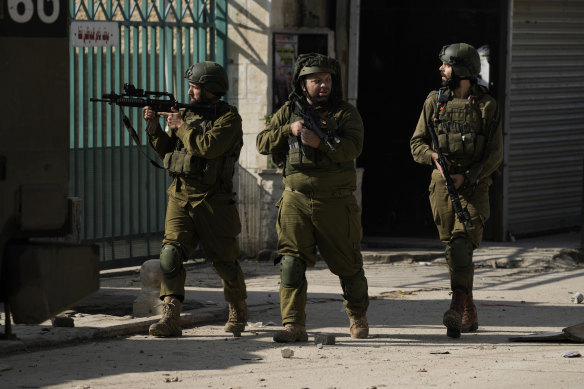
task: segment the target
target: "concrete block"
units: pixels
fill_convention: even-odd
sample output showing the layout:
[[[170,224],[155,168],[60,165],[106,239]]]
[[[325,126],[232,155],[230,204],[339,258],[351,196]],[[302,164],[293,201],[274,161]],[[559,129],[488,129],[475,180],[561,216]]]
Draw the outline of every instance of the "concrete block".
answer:
[[[317,334],[314,336],[314,340],[315,344],[330,345],[334,345],[335,343],[335,337],[334,335],[324,334]]]
[[[160,291],[160,285],[162,278],[162,272],[160,268],[160,259],[155,259],[144,262],[140,271],[140,279],[143,285],[140,292],[133,305],[133,317],[142,317],[153,316],[162,314],[162,305],[159,297]]]

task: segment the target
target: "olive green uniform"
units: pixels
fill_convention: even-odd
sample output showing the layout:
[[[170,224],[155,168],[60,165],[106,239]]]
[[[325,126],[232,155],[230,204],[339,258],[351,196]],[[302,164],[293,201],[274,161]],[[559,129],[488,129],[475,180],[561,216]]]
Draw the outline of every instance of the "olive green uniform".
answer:
[[[465,178],[463,185],[457,190],[463,207],[467,207],[472,221],[472,226],[467,226],[467,232],[456,216],[444,180],[432,160],[433,146],[428,130],[428,124],[432,122],[437,108],[438,91],[431,92],[427,97],[416,128],[410,142],[412,156],[417,163],[434,166],[429,187],[429,197],[434,219],[441,241],[446,244],[446,256],[451,276],[451,289],[462,287],[468,293],[472,292],[474,269],[472,262],[472,251],[479,246],[482,240],[484,225],[490,215],[488,190],[492,183],[491,174],[499,167],[503,157],[503,142],[501,125],[496,101],[481,87],[473,85],[468,99],[453,98],[452,94],[439,115],[439,123],[435,128],[441,152],[452,163],[449,170],[450,174],[463,174]],[[447,89],[442,93],[449,93]]]
[[[176,296],[183,301],[186,272],[182,264],[195,250],[200,242],[207,260],[212,261],[214,269],[222,279],[226,301],[231,303],[245,300],[247,296],[244,277],[238,262],[239,248],[236,238],[241,231],[241,225],[234,199],[233,184],[234,165],[237,161],[243,144],[242,121],[236,108],[220,101],[217,105],[218,117],[214,120],[187,110],[180,110],[185,123],[176,129],[169,129],[168,133],[163,131],[158,121],[149,121],[146,131],[152,146],[164,163],[165,167],[174,180],[168,189],[169,198],[165,224],[165,232],[161,257],[161,265],[163,272],[160,296]],[[164,249],[175,250],[179,249],[178,255],[181,260],[176,263],[163,264]]]
[[[295,270],[300,278],[297,283],[281,268],[280,300],[283,324],[292,323],[306,325],[305,309],[307,293],[307,283],[304,274],[305,268],[316,265],[317,249],[331,271],[340,277],[347,314],[352,318],[364,317],[369,303],[366,280],[362,267],[363,263],[360,248],[362,229],[360,221],[360,210],[353,193],[356,188],[356,174],[354,161],[362,151],[364,131],[362,120],[356,108],[345,102],[340,102],[333,107],[325,105],[313,107],[317,113],[327,121],[327,132],[334,133],[338,141],[334,146],[337,151],[333,151],[322,141],[317,150],[301,144],[297,138],[291,135],[291,123],[302,119],[293,110],[293,105],[289,101],[275,113],[267,127],[257,136],[257,151],[262,154],[272,154],[274,161],[283,167],[284,193],[277,205],[279,209],[277,221],[278,243],[278,252],[283,261],[288,257],[300,259],[303,267]]]

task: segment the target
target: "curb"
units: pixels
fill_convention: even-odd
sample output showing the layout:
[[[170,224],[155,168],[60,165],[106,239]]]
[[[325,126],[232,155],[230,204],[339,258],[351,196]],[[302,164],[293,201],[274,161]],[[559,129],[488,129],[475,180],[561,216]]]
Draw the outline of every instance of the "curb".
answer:
[[[121,324],[104,327],[50,327],[50,330],[44,335],[23,336],[14,340],[6,340],[0,341],[0,355],[4,356],[10,353],[27,352],[37,349],[105,339],[121,336],[126,336],[140,334],[147,334],[150,325],[159,321],[160,316],[152,316],[150,317],[129,319],[129,322]],[[228,314],[228,309],[226,305],[222,307],[203,308],[187,311],[181,313],[181,324],[182,328],[188,328],[198,324],[207,324],[226,319]],[[49,328],[49,326],[37,326],[40,328]]]
[[[407,263],[422,262],[431,262],[436,259],[444,257],[444,251],[426,251],[422,250],[417,253],[413,253],[411,251],[395,252],[390,253],[381,251],[362,251],[362,254],[364,263],[390,264],[403,262]]]

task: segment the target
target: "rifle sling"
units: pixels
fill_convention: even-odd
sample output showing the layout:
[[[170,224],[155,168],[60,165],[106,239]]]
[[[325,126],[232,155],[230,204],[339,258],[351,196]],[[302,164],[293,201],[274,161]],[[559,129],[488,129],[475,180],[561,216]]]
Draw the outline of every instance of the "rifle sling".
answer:
[[[140,140],[136,132],[132,126],[129,119],[125,114],[122,107],[120,105],[120,109],[122,114],[122,118],[124,125],[141,154],[147,159],[148,159],[151,164],[156,167],[163,170],[165,169],[161,166],[146,153],[140,144]]]

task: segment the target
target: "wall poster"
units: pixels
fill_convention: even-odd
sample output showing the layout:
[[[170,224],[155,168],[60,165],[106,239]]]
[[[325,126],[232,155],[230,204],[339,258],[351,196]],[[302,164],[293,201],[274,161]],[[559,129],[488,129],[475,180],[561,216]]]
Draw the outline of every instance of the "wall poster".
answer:
[[[286,102],[291,91],[291,83],[295,62],[298,55],[298,34],[275,34],[274,37],[274,93],[273,110],[274,112],[282,106]]]

